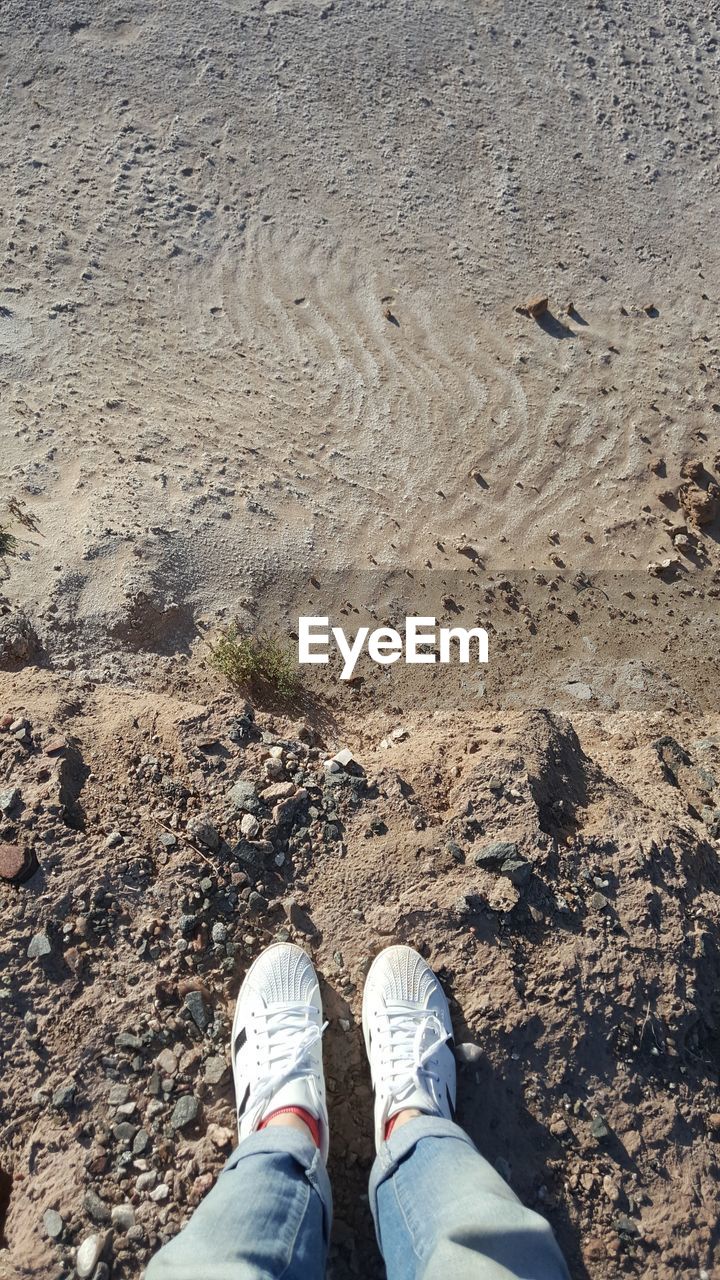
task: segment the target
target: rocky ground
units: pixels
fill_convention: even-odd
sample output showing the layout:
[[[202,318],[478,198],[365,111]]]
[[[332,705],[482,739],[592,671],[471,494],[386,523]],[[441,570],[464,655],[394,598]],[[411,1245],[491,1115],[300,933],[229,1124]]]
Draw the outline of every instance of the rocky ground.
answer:
[[[379,947],[401,939],[421,948],[447,985],[459,1044],[461,1120],[523,1198],[549,1215],[576,1276],[710,1276],[716,1263],[715,1204],[720,1118],[717,1090],[720,741],[682,716],[673,739],[621,712],[602,721],[585,709],[572,722],[548,711],[435,715],[423,725],[369,717],[346,768],[332,760],[339,743],[307,723],[262,712],[226,693],[195,703],[88,686],[70,695],[65,680],[25,671],[15,681],[27,709],[4,716],[0,737],[3,867],[16,847],[37,866],[22,886],[2,889],[3,1135],[4,1273],[10,1276],[138,1277],[153,1249],[175,1232],[210,1186],[234,1140],[227,1042],[235,992],[250,959],[271,939],[292,938],[308,948],[320,971],[329,1026],[325,1041],[332,1128],[331,1161],[337,1212],[330,1275],[381,1275],[365,1196],[372,1154],[371,1097],[359,1026],[363,974]],[[32,695],[41,685],[43,711],[32,712]]]

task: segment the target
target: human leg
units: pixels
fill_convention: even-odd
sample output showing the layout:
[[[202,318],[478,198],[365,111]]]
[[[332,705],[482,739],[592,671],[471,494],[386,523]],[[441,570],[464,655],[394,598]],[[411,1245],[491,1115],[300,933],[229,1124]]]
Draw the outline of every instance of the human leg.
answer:
[[[321,1051],[322,1013],[317,977],[308,956],[298,947],[283,944],[266,949],[249,969],[238,998],[232,1034],[232,1055],[240,1142],[214,1186],[182,1232],[155,1256],[146,1273],[146,1280],[288,1280],[323,1280],[331,1218],[331,1193],[325,1166],[328,1146],[328,1125]]]
[[[548,1223],[540,1216],[525,1208],[493,1167],[479,1154],[466,1133],[453,1122],[456,1086],[450,1014],[440,983],[420,955],[408,947],[390,947],[377,958],[368,974],[363,1003],[363,1026],[374,1086],[377,1157],[371,1178],[370,1197],[379,1245],[385,1259],[389,1280],[540,1280],[567,1280],[568,1271]]]

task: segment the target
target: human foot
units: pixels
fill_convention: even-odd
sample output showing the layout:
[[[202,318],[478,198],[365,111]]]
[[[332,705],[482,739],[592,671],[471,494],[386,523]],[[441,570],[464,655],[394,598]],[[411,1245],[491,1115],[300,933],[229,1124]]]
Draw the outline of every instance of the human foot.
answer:
[[[319,1126],[319,1145],[323,1158],[327,1159],[329,1139],[321,1040],[324,1029],[321,1000],[317,977],[309,956],[300,948],[288,942],[269,946],[254,962],[247,973],[237,999],[231,1045],[239,1134],[241,1140],[259,1128],[272,1116],[279,1119],[278,1112],[299,1116],[311,1132]]]
[[[452,1027],[447,1000],[437,977],[419,954],[408,946],[395,946],[386,949],[376,957],[367,975],[363,998],[363,1029],[375,1096],[375,1141],[378,1148],[385,1139],[389,1122],[402,1112],[411,1111],[453,1119],[456,1089],[456,1070],[453,1052]]]

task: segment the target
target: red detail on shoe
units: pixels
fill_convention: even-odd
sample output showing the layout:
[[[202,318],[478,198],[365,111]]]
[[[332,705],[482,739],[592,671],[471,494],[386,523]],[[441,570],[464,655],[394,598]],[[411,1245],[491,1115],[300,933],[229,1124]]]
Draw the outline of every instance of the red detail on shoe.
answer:
[[[397,1112],[386,1124],[384,1135],[384,1141],[388,1142],[396,1122],[401,1112]]]
[[[300,1118],[309,1130],[315,1146],[320,1149],[321,1143],[320,1124],[318,1119],[305,1109],[297,1106],[289,1105],[276,1109],[264,1118],[258,1127],[260,1131],[267,1127],[270,1120],[277,1116],[285,1114],[291,1114]]]

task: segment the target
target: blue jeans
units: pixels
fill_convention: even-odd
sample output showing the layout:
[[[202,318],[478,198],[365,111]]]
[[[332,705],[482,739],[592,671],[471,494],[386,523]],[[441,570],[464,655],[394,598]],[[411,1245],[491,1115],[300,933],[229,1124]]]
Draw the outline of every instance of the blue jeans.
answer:
[[[370,1178],[370,1200],[377,1237],[389,1280],[568,1280],[568,1271],[547,1221],[523,1207],[507,1184],[476,1149],[462,1128],[449,1121],[422,1115],[397,1129],[379,1151]],[[183,1230],[153,1258],[146,1272],[146,1280],[323,1280],[332,1215],[331,1193],[327,1171],[310,1139],[290,1128],[272,1127],[249,1136],[233,1153],[213,1188]]]

